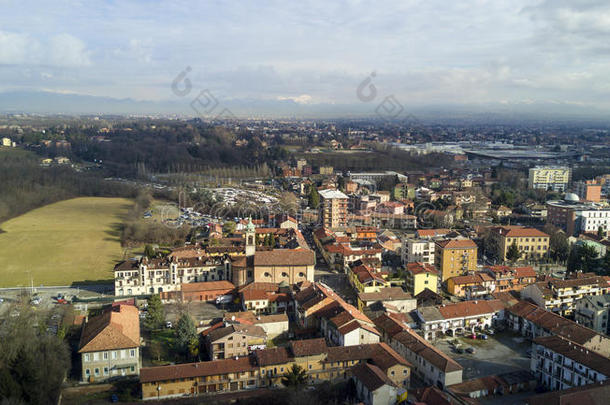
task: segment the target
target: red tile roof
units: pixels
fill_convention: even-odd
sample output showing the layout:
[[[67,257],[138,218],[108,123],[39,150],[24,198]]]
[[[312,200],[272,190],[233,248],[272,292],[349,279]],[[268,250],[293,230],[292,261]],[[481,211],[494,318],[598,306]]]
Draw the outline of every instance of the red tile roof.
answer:
[[[250,357],[241,357],[237,359],[227,359],[167,366],[145,367],[140,370],[140,383],[146,383],[197,377],[225,374],[239,372],[255,371],[257,368],[252,362]]]
[[[445,240],[437,241],[436,243],[440,248],[447,249],[463,249],[478,248],[475,242],[469,239],[462,239],[460,240]]]
[[[95,317],[92,317],[86,324],[82,332],[79,347],[78,353],[130,348],[135,348],[140,346],[139,310],[135,307],[130,305],[118,305],[107,310]]]

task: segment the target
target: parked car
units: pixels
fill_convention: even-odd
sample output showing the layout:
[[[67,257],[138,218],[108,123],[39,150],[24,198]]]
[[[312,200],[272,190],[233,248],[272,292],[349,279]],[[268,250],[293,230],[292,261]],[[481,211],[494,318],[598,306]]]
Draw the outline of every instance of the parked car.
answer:
[[[491,336],[495,334],[495,331],[492,329],[487,329],[486,332],[486,334]]]
[[[475,354],[476,352],[475,348],[473,347],[468,347],[467,349],[466,347],[466,352],[471,354]]]
[[[233,298],[233,296],[231,295],[220,295],[222,296],[218,296],[215,301],[217,305],[222,304],[228,304],[232,302]]]
[[[458,347],[455,348],[455,352],[459,354],[463,354],[464,353],[464,349],[463,348],[458,346]]]
[[[468,336],[472,339],[477,339],[477,335],[476,334],[472,334]]]
[[[165,325],[166,328],[170,329],[174,326],[173,325],[171,321],[167,321]]]
[[[488,335],[484,334],[479,334],[478,337],[479,339],[486,340],[488,339]]]

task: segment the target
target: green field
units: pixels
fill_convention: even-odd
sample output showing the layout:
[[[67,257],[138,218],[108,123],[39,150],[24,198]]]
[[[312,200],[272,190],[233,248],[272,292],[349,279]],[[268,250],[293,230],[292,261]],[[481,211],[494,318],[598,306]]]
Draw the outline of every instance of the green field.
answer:
[[[46,285],[68,285],[75,282],[109,280],[113,278],[113,265],[123,257],[123,250],[120,245],[120,226],[127,211],[132,204],[129,199],[87,197],[63,201],[39,208],[0,224],[0,287],[26,286],[30,284],[30,276],[35,286]]]

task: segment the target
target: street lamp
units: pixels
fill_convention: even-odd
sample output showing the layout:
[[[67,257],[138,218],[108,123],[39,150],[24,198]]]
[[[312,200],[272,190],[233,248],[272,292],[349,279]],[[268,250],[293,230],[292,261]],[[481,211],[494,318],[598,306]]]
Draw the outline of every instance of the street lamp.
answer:
[[[157,389],[158,396],[158,400],[160,399],[160,395],[161,387],[159,384],[156,389]]]

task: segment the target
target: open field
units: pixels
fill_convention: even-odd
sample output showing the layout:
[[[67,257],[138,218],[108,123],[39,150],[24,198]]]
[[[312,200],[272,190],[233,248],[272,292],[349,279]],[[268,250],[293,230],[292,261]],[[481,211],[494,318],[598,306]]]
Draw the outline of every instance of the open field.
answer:
[[[132,203],[129,199],[87,197],[62,201],[36,209],[6,222],[0,225],[0,287],[30,286],[30,274],[35,286],[44,285],[68,285],[73,282],[109,280],[113,277],[112,270],[115,263],[123,257],[123,251],[120,245],[120,227],[123,217]]]

